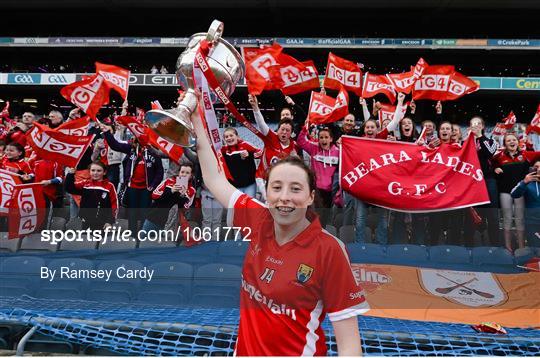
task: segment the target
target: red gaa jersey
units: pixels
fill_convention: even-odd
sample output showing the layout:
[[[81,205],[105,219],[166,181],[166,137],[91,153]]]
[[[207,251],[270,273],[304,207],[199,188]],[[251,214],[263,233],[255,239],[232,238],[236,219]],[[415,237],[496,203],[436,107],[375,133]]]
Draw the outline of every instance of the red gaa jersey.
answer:
[[[263,139],[264,145],[263,153],[258,167],[256,176],[259,178],[264,178],[266,171],[271,165],[275,164],[278,160],[286,158],[292,154],[297,154],[298,150],[296,142],[292,139],[290,139],[289,145],[285,146],[280,142],[277,134],[273,131],[269,130],[268,134],[260,139]]]
[[[264,205],[237,190],[230,199],[228,219],[228,225],[251,229],[251,233],[245,238],[251,240],[243,266],[240,301],[240,322],[236,347],[236,354],[240,356],[309,356],[326,354],[326,341],[321,325],[327,313],[331,321],[337,321],[353,317],[366,312],[369,308],[362,289],[355,280],[344,244],[321,228],[318,218],[314,217],[310,225],[293,240],[281,246],[277,242],[274,235],[274,221],[269,211]]]

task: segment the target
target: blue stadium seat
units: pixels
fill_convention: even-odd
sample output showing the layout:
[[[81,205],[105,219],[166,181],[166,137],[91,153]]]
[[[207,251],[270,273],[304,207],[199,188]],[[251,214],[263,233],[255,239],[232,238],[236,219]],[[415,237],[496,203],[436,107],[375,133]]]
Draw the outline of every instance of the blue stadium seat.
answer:
[[[472,261],[474,265],[479,265],[482,271],[489,272],[498,272],[502,270],[508,269],[508,267],[514,267],[515,265],[514,258],[510,252],[504,248],[500,247],[476,247],[472,249]]]
[[[40,278],[41,267],[45,267],[45,260],[39,257],[29,256],[19,256],[15,257],[9,257],[1,260],[0,271],[0,291],[3,295],[16,297],[25,294],[32,294],[32,293]]]
[[[140,262],[129,260],[107,260],[98,265],[97,270],[112,270],[112,274],[108,282],[104,279],[100,279],[92,280],[90,288],[87,295],[87,299],[100,301],[123,302],[130,302],[136,294],[141,281],[139,278],[131,279],[117,277],[117,272],[123,275],[127,272],[124,270],[141,270],[145,267]]]
[[[522,249],[515,249],[514,254],[515,260],[518,265],[522,265],[532,258],[535,257],[535,253],[534,248],[526,247]]]
[[[7,233],[5,232],[0,232],[0,252],[17,252],[19,248],[21,243],[21,239],[13,239],[9,240],[7,237]]]
[[[199,264],[200,265],[216,262],[217,256],[217,251],[219,246],[219,242],[203,242],[202,244],[184,249],[181,253],[182,257],[182,261],[188,263],[195,265]]]
[[[70,241],[64,240],[60,242],[59,250],[62,251],[87,250],[90,249],[96,249],[99,243],[98,241],[94,242],[95,241]],[[66,225],[66,230],[69,230],[67,226]]]
[[[65,218],[61,217],[52,217],[51,220],[49,228],[51,230],[65,230],[66,223],[67,223]]]
[[[180,262],[159,262],[148,267],[154,270],[154,275],[150,282],[142,281],[136,301],[164,304],[171,304],[175,305],[187,303],[191,297],[193,274],[194,271],[192,266],[188,264]]]
[[[224,264],[209,264],[201,266],[197,269],[194,276],[192,304],[203,307],[222,308],[230,308],[238,306],[240,292],[241,278],[241,269],[239,266]]]
[[[236,265],[242,265],[244,258],[246,252],[249,246],[249,242],[241,241],[229,241],[220,243],[218,249],[217,253],[219,262],[224,263]]]
[[[417,245],[399,244],[394,245],[388,245],[387,250],[388,262],[392,264],[401,265],[401,264],[405,265],[423,267],[428,261],[428,257],[426,247]]]
[[[347,250],[349,251],[350,259],[351,263],[383,263],[387,262],[387,256],[385,246],[377,244],[369,243],[352,243],[347,245]]]
[[[90,281],[86,279],[74,279],[61,276],[61,270],[66,267],[72,270],[90,270],[94,269],[94,265],[92,261],[85,259],[77,258],[53,259],[48,263],[47,267],[52,270],[56,270],[56,276],[55,280],[51,282],[47,280],[41,280],[39,290],[36,291],[36,295],[41,298],[58,299],[82,299],[85,295]]]
[[[436,246],[429,247],[430,259],[430,266],[441,268],[454,269],[467,268],[467,265],[471,265],[471,253],[467,248],[459,246],[451,245],[440,245]]]
[[[51,244],[50,242],[44,241],[41,240],[41,233],[37,232],[39,233],[34,233],[25,237],[21,240],[20,251],[33,252],[45,252],[50,251],[55,252],[58,248],[58,243]]]
[[[128,241],[106,241],[103,245],[103,241],[99,243],[98,248],[100,250],[132,250],[136,249],[137,245],[137,240],[130,240]]]

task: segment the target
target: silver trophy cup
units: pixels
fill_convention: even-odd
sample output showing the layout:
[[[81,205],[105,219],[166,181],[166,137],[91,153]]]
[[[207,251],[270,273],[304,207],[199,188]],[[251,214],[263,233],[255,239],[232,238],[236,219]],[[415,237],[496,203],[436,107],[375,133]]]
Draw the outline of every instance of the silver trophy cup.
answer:
[[[207,58],[209,66],[221,87],[229,97],[234,91],[237,83],[245,76],[245,65],[238,51],[228,42],[221,38],[223,31],[223,23],[214,19],[207,33],[198,33],[191,36],[186,48],[179,57],[176,65],[177,69],[176,73],[178,81],[185,91],[185,96],[175,109],[163,110],[149,110],[144,117],[145,121],[155,133],[173,143],[186,147],[194,146],[195,140],[194,130],[190,120],[191,115],[197,106],[197,99],[195,91],[193,68],[196,53],[200,46],[200,42],[205,39],[213,43]]]

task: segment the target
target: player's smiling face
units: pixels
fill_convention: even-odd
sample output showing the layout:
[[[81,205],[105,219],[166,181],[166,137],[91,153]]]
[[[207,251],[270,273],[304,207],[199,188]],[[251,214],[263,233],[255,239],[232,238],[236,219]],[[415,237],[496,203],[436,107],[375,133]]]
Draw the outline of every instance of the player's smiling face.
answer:
[[[267,195],[267,200],[271,214],[278,225],[293,225],[298,223],[305,218],[307,207],[313,203],[314,197],[314,191],[310,190],[308,181],[308,177],[305,171],[297,166],[285,163],[278,165],[271,170],[268,180]]]
[[[230,146],[235,145],[238,143],[238,137],[235,133],[235,132],[231,130],[228,130],[224,132],[224,139],[226,144]]]

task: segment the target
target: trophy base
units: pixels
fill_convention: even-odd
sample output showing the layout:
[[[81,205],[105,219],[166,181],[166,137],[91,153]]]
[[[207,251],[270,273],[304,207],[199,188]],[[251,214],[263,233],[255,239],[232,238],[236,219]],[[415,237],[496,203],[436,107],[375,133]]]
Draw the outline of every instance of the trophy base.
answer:
[[[184,106],[173,110],[150,110],[145,115],[145,121],[154,132],[161,137],[175,144],[185,147],[191,147],[195,145],[195,139],[194,130],[189,120],[185,120],[184,118],[189,118],[189,111]]]

